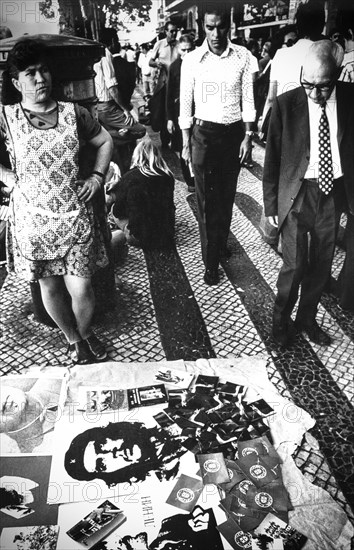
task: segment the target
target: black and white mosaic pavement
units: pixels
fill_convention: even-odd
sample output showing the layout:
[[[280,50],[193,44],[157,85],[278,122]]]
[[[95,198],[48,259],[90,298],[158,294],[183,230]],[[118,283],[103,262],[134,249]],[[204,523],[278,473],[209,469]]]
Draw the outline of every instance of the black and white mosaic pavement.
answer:
[[[318,316],[319,323],[332,335],[333,344],[327,348],[316,346],[300,335],[289,350],[283,350],[273,342],[270,333],[275,286],[281,260],[277,250],[262,241],[258,228],[262,205],[261,178],[264,150],[256,144],[254,150],[255,167],[251,170],[241,169],[229,242],[232,255],[220,268],[220,285],[211,288],[204,284],[197,223],[195,217],[195,196],[188,193],[180,172],[177,158],[170,151],[164,154],[176,177],[175,203],[176,207],[176,249],[167,253],[155,252],[145,253],[130,247],[127,257],[117,263],[115,270],[117,293],[112,299],[112,309],[96,317],[95,331],[106,342],[110,359],[118,361],[151,361],[179,359],[190,361],[201,358],[264,354],[268,359],[268,375],[279,391],[309,412],[316,420],[311,439],[303,442],[296,455],[296,463],[311,481],[327,490],[343,507],[350,518],[354,520],[354,368],[354,316],[340,310],[333,296],[325,295],[322,300]],[[65,345],[58,330],[38,323],[34,318],[29,284],[8,275],[1,288],[0,341],[0,373],[23,372],[31,365],[69,365]],[[333,267],[333,277],[337,278],[344,256],[342,248],[338,246]]]

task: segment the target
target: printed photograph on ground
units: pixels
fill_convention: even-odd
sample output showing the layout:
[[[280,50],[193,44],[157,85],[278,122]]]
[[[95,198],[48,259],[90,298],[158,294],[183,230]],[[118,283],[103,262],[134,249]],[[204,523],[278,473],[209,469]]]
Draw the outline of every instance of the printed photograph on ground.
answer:
[[[55,502],[61,487],[55,482],[49,492],[52,504],[47,504],[47,499],[51,457],[47,456],[32,456],[3,457],[0,462],[0,527],[13,527],[49,524],[57,524],[58,507]]]
[[[52,455],[53,431],[55,424],[62,413],[65,396],[65,383],[63,378],[14,376],[2,378],[0,390],[0,450],[1,456],[11,455],[32,454]]]
[[[183,447],[179,436],[173,437],[157,424],[153,417],[162,407],[149,407],[126,411],[125,416],[120,413],[118,422],[114,414],[104,414],[93,422],[81,415],[68,416],[61,419],[56,428],[55,436],[62,442],[53,458],[50,480],[59,483],[63,489],[59,498],[61,503],[121,495],[130,493],[132,484],[144,483],[144,487],[159,486],[161,482],[170,484],[172,490],[174,480],[180,471],[182,464],[195,469],[194,456]],[[70,493],[70,487],[75,481],[75,490]]]

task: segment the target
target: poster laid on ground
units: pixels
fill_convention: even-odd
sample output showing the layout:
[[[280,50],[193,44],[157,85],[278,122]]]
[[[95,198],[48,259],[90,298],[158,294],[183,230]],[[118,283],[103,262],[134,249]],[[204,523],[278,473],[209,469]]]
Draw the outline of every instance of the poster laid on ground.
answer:
[[[48,524],[57,524],[58,506],[54,504],[51,505],[47,504],[49,477],[51,462],[51,456],[20,456],[18,457],[2,457],[1,462],[0,485],[0,523],[1,527],[15,527],[41,525]],[[56,496],[57,489],[56,485],[53,485],[52,490],[48,491],[52,498]]]
[[[10,376],[2,377],[0,391],[0,450],[1,456],[27,455],[31,454],[38,455],[51,455],[53,451],[53,440],[54,426],[62,414],[66,393],[66,385],[63,378],[45,377]]]
[[[96,500],[106,497],[114,498],[123,495],[134,495],[144,484],[144,489],[159,492],[162,486],[167,486],[170,491],[179,472],[191,473],[197,470],[194,455],[182,445],[182,437],[172,436],[155,421],[154,416],[161,411],[164,405],[150,406],[95,415],[77,412],[64,415],[56,425],[55,436],[60,443],[53,457],[50,479],[50,483],[57,483],[61,488],[56,503],[61,503]]]
[[[41,526],[32,526],[17,528],[4,528],[0,537],[0,548],[3,550],[25,550],[29,549],[54,550],[59,550],[57,543],[59,527],[55,525],[45,525]]]
[[[168,491],[165,487],[157,494],[153,492],[147,494],[142,487],[133,495],[110,501],[110,507],[118,508],[117,516],[124,519],[108,536],[103,537],[95,549],[104,550],[130,549],[149,550],[164,548],[178,549],[209,550],[222,550],[230,546],[223,544],[220,534],[216,527],[217,523],[224,520],[225,516],[221,509],[217,507],[218,494],[215,486],[206,487],[203,491],[198,493],[197,504],[192,505],[191,511],[185,510],[184,505],[190,498],[193,491],[186,480],[186,485],[181,492],[179,502],[181,507],[167,503]],[[60,506],[59,516],[60,532],[57,549],[78,550],[83,548],[82,540],[74,540],[72,536],[73,528],[85,517],[90,517],[97,521],[97,514],[104,503],[97,501],[89,503],[64,504]],[[91,543],[85,542],[85,548]]]

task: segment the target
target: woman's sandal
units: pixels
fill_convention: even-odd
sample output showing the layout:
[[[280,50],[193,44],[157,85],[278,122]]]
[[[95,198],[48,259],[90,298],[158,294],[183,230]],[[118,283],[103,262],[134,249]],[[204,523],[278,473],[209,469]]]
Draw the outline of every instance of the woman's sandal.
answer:
[[[71,359],[74,364],[85,364],[94,363],[96,359],[94,354],[92,353],[87,341],[81,340],[70,344],[69,343],[67,352],[70,356]]]
[[[101,361],[107,358],[107,352],[104,346],[101,341],[97,338],[95,334],[92,334],[84,340],[93,356],[95,357],[96,361]]]

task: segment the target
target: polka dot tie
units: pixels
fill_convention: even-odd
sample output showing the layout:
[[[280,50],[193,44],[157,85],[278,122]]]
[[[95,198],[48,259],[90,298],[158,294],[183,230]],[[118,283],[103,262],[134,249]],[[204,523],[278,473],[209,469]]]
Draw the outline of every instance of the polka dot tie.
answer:
[[[331,149],[329,125],[325,109],[326,107],[326,102],[321,106],[322,112],[319,124],[319,187],[322,192],[327,195],[330,193],[333,187],[333,169]]]

